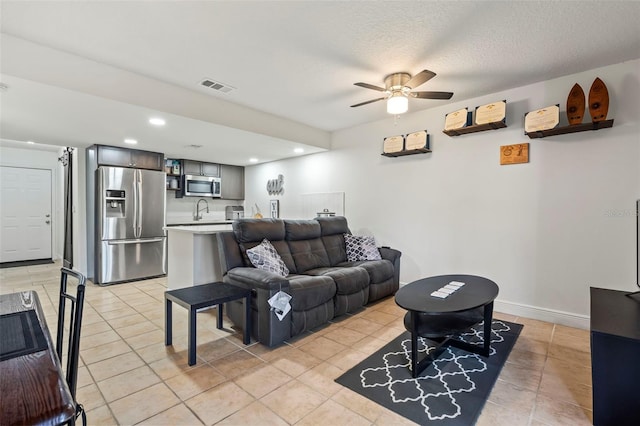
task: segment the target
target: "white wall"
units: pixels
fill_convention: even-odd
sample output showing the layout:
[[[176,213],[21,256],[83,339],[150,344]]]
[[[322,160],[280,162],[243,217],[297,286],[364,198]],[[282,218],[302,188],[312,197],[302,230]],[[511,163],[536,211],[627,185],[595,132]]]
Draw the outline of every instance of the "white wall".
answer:
[[[51,193],[52,199],[52,258],[55,260],[62,259],[64,238],[64,189],[63,166],[58,160],[62,153],[62,148],[56,147],[49,147],[45,150],[35,149],[24,149],[5,146],[0,146],[0,165],[5,166],[49,170],[51,171],[52,183]]]
[[[635,224],[635,202],[640,196],[640,59],[401,116],[396,125],[393,118],[335,132],[330,152],[246,168],[246,206],[258,203],[265,215],[269,199],[280,198],[282,218],[299,218],[302,211],[301,193],[345,191],[345,213],[354,234],[372,233],[381,245],[389,245],[402,251],[401,281],[408,282],[427,276],[451,273],[477,274],[495,280],[501,288],[496,307],[500,311],[588,328],[589,286],[633,290],[636,279]],[[531,140],[522,133],[524,113],[557,103],[561,105],[561,126],[566,124],[565,111],[566,98],[574,83],[579,83],[587,93],[596,76],[606,83],[611,98],[608,118],[616,119],[612,128]],[[508,128],[450,138],[442,133],[445,114],[463,107],[471,108],[506,98]],[[395,158],[381,157],[383,137],[427,129],[431,136],[432,153]],[[530,142],[529,164],[499,166],[499,146]],[[266,181],[280,174],[285,176],[285,194],[274,198],[266,193]],[[419,104],[420,100],[411,100],[410,106]]]

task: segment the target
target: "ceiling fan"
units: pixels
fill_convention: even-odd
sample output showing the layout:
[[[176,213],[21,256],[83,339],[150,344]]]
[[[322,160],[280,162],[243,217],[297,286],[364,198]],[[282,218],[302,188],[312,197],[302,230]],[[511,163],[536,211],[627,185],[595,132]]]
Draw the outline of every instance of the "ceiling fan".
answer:
[[[453,92],[424,91],[412,92],[411,90],[423,84],[437,75],[433,72],[428,70],[424,70],[414,76],[404,72],[394,73],[386,76],[384,80],[385,86],[384,88],[361,82],[353,84],[357,86],[383,92],[385,96],[371,100],[352,105],[350,107],[357,107],[382,100],[387,100],[387,112],[394,114],[401,114],[407,111],[408,107],[408,98],[433,99],[440,99],[444,100],[449,99],[453,96]]]

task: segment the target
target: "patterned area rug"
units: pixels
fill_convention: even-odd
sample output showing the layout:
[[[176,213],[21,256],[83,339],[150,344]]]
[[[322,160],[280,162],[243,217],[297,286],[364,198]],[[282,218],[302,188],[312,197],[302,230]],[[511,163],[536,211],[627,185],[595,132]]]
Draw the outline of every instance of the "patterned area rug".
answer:
[[[491,353],[490,357],[483,357],[460,349],[449,347],[415,379],[411,377],[410,366],[411,341],[409,332],[404,333],[338,378],[336,382],[419,424],[442,425],[471,425],[475,423],[494,384],[523,326],[505,321],[495,320],[492,322]],[[460,336],[461,340],[480,345],[483,341],[482,322]],[[435,344],[427,339],[419,338],[420,359],[435,348]]]

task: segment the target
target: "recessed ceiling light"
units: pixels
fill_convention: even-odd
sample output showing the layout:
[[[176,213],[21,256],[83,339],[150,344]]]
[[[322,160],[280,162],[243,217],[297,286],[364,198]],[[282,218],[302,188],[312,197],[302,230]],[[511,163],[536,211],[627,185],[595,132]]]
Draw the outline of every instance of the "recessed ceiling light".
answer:
[[[138,142],[137,140],[133,139],[125,139],[124,142],[128,144],[137,144]]]
[[[27,141],[27,144],[35,144],[35,142],[33,141]]]
[[[254,163],[258,162],[258,159],[257,158],[251,158],[248,160],[252,163]]]
[[[150,120],[149,118],[149,123],[158,126],[162,126],[166,124],[165,120],[161,118],[151,118]]]
[[[294,152],[299,154],[304,152],[304,149],[302,148],[296,148],[295,147]]]

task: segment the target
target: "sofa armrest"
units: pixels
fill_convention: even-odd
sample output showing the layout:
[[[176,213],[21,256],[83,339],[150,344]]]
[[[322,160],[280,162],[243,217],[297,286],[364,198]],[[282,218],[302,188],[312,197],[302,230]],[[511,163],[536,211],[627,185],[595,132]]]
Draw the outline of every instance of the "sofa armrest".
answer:
[[[284,277],[275,273],[252,267],[239,267],[231,269],[227,272],[226,277],[233,283],[241,284],[243,287],[254,288],[258,288],[266,290],[274,290],[276,291],[289,289],[289,281]]]
[[[382,258],[388,260],[393,264],[394,268],[394,277],[395,285],[399,287],[400,266],[400,262],[401,252],[397,250],[393,249],[389,247],[384,246],[379,248],[380,253]]]
[[[396,259],[399,259],[401,255],[401,252],[395,249],[385,246],[381,247],[379,247],[379,251],[381,255],[382,258],[390,261],[395,264]]]
[[[290,284],[286,278],[272,272],[266,271],[251,267],[239,267],[229,270],[222,281],[252,290],[252,299],[251,303],[253,311],[252,318],[252,333],[260,342],[270,347],[278,345],[291,338],[291,313],[287,314],[282,320],[278,319],[275,313],[271,311],[268,301],[274,294],[281,290],[290,294]],[[230,306],[229,310],[235,310],[235,306]]]

